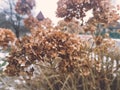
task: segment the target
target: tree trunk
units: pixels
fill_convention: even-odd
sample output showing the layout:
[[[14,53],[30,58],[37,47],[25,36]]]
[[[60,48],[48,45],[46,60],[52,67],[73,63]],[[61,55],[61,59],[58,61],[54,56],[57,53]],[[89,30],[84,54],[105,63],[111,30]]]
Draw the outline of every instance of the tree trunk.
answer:
[[[19,29],[17,29],[15,33],[16,33],[16,37],[19,38]]]

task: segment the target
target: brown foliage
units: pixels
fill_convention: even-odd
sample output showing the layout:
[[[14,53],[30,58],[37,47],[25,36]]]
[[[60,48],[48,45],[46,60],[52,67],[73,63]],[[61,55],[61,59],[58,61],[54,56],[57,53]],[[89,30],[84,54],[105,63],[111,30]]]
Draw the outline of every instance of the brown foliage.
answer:
[[[85,32],[84,31],[80,25],[80,24],[77,20],[73,19],[69,22],[67,22],[63,20],[59,21],[57,26],[55,27],[57,28],[64,32],[67,32],[73,34],[77,34]]]
[[[30,16],[24,20],[25,26],[31,30],[37,28],[37,29],[40,28],[45,29],[49,29],[53,27],[52,25],[52,21],[48,18],[43,19],[45,20],[40,21],[33,17],[34,16]]]
[[[0,46],[1,46],[5,49],[6,48],[15,41],[16,37],[14,33],[10,30],[8,29],[0,28]]]
[[[41,26],[38,20],[33,17],[34,16],[29,16],[28,18],[24,19],[24,23],[26,27],[30,29],[34,28],[39,27]]]
[[[18,0],[16,5],[15,9],[18,14],[23,14],[21,15],[29,14],[27,15],[31,14],[31,11],[35,5],[35,0]]]
[[[116,11],[114,9],[113,11],[113,6],[111,5],[110,0],[59,0],[58,3],[57,12],[57,16],[60,17],[66,18],[64,19],[68,21],[71,20],[73,18],[81,19],[83,23],[83,18],[86,17],[86,12],[92,9],[93,9],[93,18],[96,19],[97,22],[99,22],[107,24],[113,23],[117,21],[119,18],[120,20],[120,18]]]
[[[110,80],[109,79],[111,78],[107,77],[104,77],[104,75],[106,75],[108,68],[102,68],[105,66],[101,64],[104,62],[103,56],[105,55],[109,57],[111,57],[109,55],[111,52],[110,48],[114,48],[114,43],[112,42],[110,43],[111,40],[110,39],[106,40],[103,40],[103,38],[99,36],[100,37],[97,37],[93,38],[93,42],[95,45],[91,47],[92,46],[88,44],[91,44],[77,36],[72,34],[63,32],[60,30],[55,30],[57,29],[51,27],[47,28],[44,29],[44,28],[40,26],[41,27],[31,28],[31,32],[32,31],[30,36],[26,36],[16,41],[15,46],[13,46],[9,56],[7,60],[8,60],[9,64],[6,68],[5,73],[7,73],[7,75],[14,76],[20,75],[24,76],[28,76],[32,77],[33,76],[37,76],[36,72],[36,68],[39,68],[39,70],[46,68],[48,68],[52,71],[47,73],[50,74],[53,72],[60,75],[67,74],[80,75],[80,77],[88,78],[90,81],[92,80],[91,84],[95,85],[93,86],[95,87],[99,87],[96,85],[103,81],[107,82],[104,79]],[[95,78],[97,77],[98,79],[97,80],[99,81],[93,81],[91,78],[92,75],[95,75],[94,79]],[[101,75],[102,72],[106,74],[103,75],[103,77],[100,77],[99,74]],[[109,70],[113,70],[113,69],[114,68],[110,68]],[[117,68],[115,69],[114,70],[116,71],[119,69]],[[110,66],[111,67],[111,64],[107,66],[109,67]],[[109,75],[110,72],[107,73]],[[94,88],[92,87],[91,87],[92,89]],[[94,54],[94,58],[93,56]]]
[[[59,17],[65,17],[65,19],[74,21],[68,22],[61,21],[58,26],[54,28],[50,19],[44,19],[43,21],[39,22],[38,20],[31,16],[27,18],[24,22],[26,27],[30,29],[32,35],[26,36],[16,40],[14,45],[11,48],[10,54],[7,58],[9,64],[7,66],[5,72],[8,75],[13,76],[17,76],[22,75],[23,77],[26,76],[30,76],[29,80],[25,79],[27,83],[34,85],[40,88],[43,87],[47,89],[45,90],[71,90],[110,90],[112,82],[116,79],[114,78],[119,78],[119,61],[120,59],[118,54],[115,54],[116,49],[114,41],[109,38],[105,39],[101,36],[100,35],[96,36],[95,37],[94,33],[97,27],[98,23],[107,25],[112,23],[119,19],[115,11],[115,18],[113,14],[111,14],[112,10],[111,11],[111,6],[109,6],[109,0],[59,0],[58,5],[57,13]],[[90,19],[84,27],[85,32],[90,31],[93,36],[91,39],[87,40],[80,38],[78,35],[71,33],[62,32],[65,26],[70,27],[70,29],[80,29],[79,25],[80,24],[73,19],[71,18],[75,17],[81,19],[85,16],[85,12],[93,8],[93,11],[94,17]],[[35,83],[30,83],[32,82],[30,81],[35,82]],[[98,16],[101,14],[100,18]],[[112,15],[111,19],[110,15]],[[38,83],[37,85],[36,83],[37,81]],[[32,90],[36,90],[35,88]],[[116,77],[113,76],[116,75]],[[36,72],[38,71],[39,73]]]
[[[77,37],[71,34],[69,34],[59,31],[53,30],[55,31],[44,31],[40,29],[39,29],[35,31],[36,33],[29,37],[25,37],[20,40],[16,42],[16,47],[12,49],[11,55],[8,59],[9,61],[9,65],[7,67],[6,73],[8,73],[10,75],[19,75],[21,71],[22,72],[23,72],[23,68],[25,68],[29,66],[37,61],[41,62],[46,62],[50,64],[54,63],[56,59],[56,58],[60,58],[60,60],[57,67],[53,67],[62,72],[73,72],[76,67],[79,67],[76,65],[78,61],[79,63],[80,58],[83,58],[82,53],[81,53],[83,48],[83,51],[85,48],[80,39],[80,38]],[[17,67],[16,68],[12,69],[13,67]],[[78,56],[82,55],[81,56],[81,57]],[[84,52],[83,55],[85,54]]]

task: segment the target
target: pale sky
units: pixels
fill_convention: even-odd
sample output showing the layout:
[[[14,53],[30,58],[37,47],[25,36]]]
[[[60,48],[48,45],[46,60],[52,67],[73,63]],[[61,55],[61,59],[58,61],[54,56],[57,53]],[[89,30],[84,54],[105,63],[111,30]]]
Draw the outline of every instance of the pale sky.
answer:
[[[42,11],[43,15],[46,17],[50,18],[53,22],[54,23],[55,23],[60,19],[56,18],[57,1],[59,0],[36,0],[36,11],[35,9],[36,14],[40,12],[38,11]]]
[[[55,14],[57,6],[57,1],[59,0],[36,0],[36,10],[35,11],[37,16],[37,13],[40,11],[42,11],[42,12],[45,17],[49,17],[53,22],[54,23],[55,23],[60,19],[56,18],[56,12]],[[120,0],[113,0],[111,1],[115,4],[119,4],[120,6]],[[91,17],[92,15],[91,16],[90,12],[88,12],[90,17]],[[87,20],[89,17],[88,18],[84,18]],[[119,12],[120,14],[120,11]]]

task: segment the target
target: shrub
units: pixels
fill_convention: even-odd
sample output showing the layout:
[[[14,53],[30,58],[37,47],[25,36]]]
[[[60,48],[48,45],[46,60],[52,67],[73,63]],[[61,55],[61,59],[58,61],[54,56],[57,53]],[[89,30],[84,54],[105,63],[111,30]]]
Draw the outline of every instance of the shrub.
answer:
[[[4,48],[4,49],[8,47],[9,45],[10,47],[10,44],[14,43],[15,39],[16,41],[16,36],[15,35],[12,31],[8,29],[0,28],[0,46]]]
[[[29,28],[31,33],[29,36],[25,36],[20,38],[21,39],[14,40],[15,43],[11,46],[9,57],[7,57],[8,64],[5,71],[4,71],[7,75],[12,76],[22,76],[26,81],[31,90],[42,90],[40,89],[47,90],[117,90],[120,88],[119,84],[120,80],[120,72],[119,68],[120,66],[119,62],[120,58],[120,54],[119,50],[115,45],[115,41],[109,38],[105,38],[99,34],[95,36],[95,32],[101,32],[101,27],[98,26],[102,24],[105,26],[109,25],[115,21],[119,18],[117,14],[115,12],[115,17],[109,19],[109,15],[113,15],[111,10],[109,6],[109,2],[106,0],[106,2],[99,0],[100,1],[92,0],[94,1],[88,0],[59,0],[58,5],[57,13],[59,17],[65,17],[65,20],[70,21],[68,20],[73,20],[73,25],[78,26],[78,23],[75,23],[73,17],[83,19],[85,16],[83,11],[84,9],[88,11],[90,9],[94,9],[93,11],[94,17],[89,20],[86,25],[79,27],[79,29],[83,30],[86,32],[90,31],[92,38],[88,39],[88,40],[80,38],[79,34],[68,32],[70,31],[66,32],[65,33],[61,26],[62,23],[55,27],[52,26],[52,22],[48,19],[43,20],[45,21],[40,22],[31,16],[24,21],[27,28]],[[76,13],[72,14],[69,10],[69,9],[73,9],[75,11],[81,9],[80,14],[80,16],[75,14],[78,14]],[[69,26],[69,22],[65,23],[64,21],[64,25]],[[108,4],[104,9],[103,6],[107,3]],[[62,11],[60,6],[61,6],[62,6],[63,4]],[[97,18],[96,17],[100,16],[101,14],[101,17]],[[79,7],[82,6],[83,4],[83,7]],[[71,29],[73,28],[68,27]],[[108,16],[105,15],[108,14]],[[5,32],[3,35],[4,36]]]
[[[78,35],[74,35],[69,33],[60,31],[61,30],[56,30],[56,28],[45,28],[41,27],[45,24],[39,24],[40,26],[31,28],[31,34],[32,35],[23,37],[20,39],[16,40],[15,44],[13,45],[12,45],[9,57],[7,59],[8,63],[9,63],[6,68],[5,73],[10,76],[23,76],[26,81],[28,85],[32,86],[31,89],[41,89],[41,88],[49,90],[81,90],[79,89],[86,90],[107,90],[114,87],[113,82],[117,82],[119,83],[119,71],[119,55],[114,52],[115,50],[114,41],[110,39],[104,40],[101,36],[93,37],[92,39],[92,43],[89,43],[88,41],[81,39]],[[120,87],[116,86],[116,90]]]

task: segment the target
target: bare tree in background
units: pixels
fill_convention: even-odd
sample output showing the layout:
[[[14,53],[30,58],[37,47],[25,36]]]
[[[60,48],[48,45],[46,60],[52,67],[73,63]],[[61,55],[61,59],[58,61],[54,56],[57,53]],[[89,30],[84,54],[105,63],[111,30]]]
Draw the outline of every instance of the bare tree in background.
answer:
[[[31,13],[32,8],[33,10],[33,6],[35,6],[35,1],[33,0],[4,0],[4,2],[7,6],[6,7],[1,9],[1,12],[4,13],[7,18],[7,19],[13,27],[15,31],[15,33],[18,39],[20,36],[20,27],[24,25],[23,24],[22,22],[24,18],[26,18],[25,12],[26,13],[30,15]],[[24,13],[21,13],[22,12]]]

